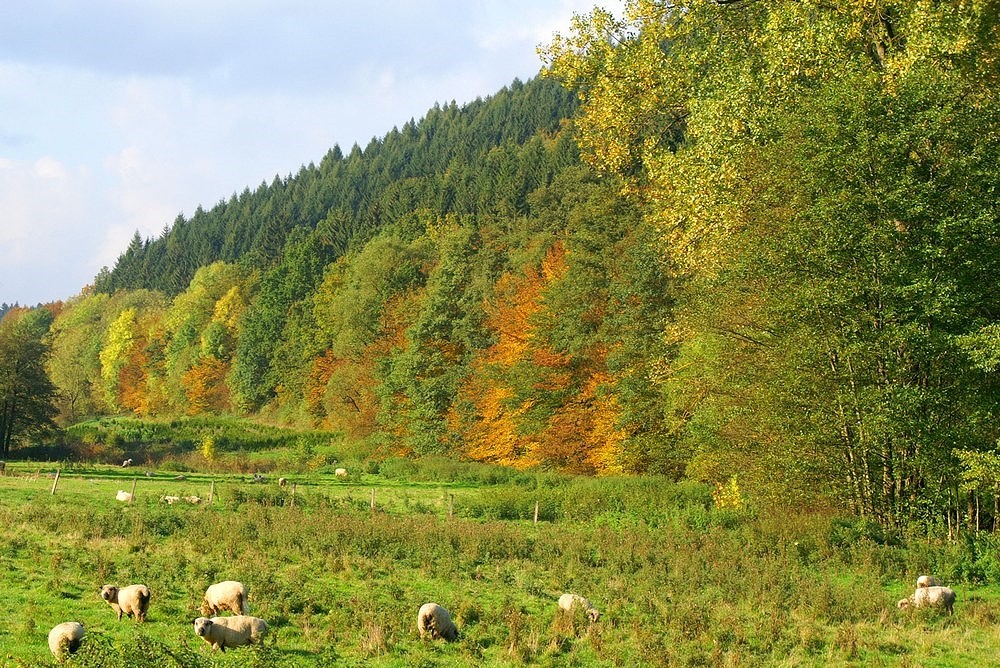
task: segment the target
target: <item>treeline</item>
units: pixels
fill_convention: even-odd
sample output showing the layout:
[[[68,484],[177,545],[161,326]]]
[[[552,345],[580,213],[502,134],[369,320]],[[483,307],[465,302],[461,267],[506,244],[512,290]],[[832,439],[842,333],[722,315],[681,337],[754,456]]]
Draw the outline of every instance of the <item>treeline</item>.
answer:
[[[445,453],[521,467],[539,466],[589,474],[652,471],[717,483],[717,503],[739,505],[751,497],[783,503],[840,505],[889,525],[915,520],[959,526],[988,524],[1000,515],[1000,457],[997,453],[1000,349],[1000,198],[1000,12],[997,3],[857,3],[835,8],[814,2],[705,2],[682,5],[630,1],[625,18],[598,11],[576,19],[570,34],[556,36],[544,52],[549,74],[469,105],[441,107],[345,157],[335,147],[321,163],[176,222],[154,241],[136,238],[113,270],[58,310],[49,333],[51,377],[61,392],[62,419],[125,411],[146,417],[238,412],[307,427],[337,430],[393,453]]]
[[[136,238],[112,270],[102,274],[93,288],[63,304],[51,327],[49,370],[60,391],[61,418],[68,424],[95,414],[131,413],[143,417],[239,413],[304,427],[335,430],[391,453],[446,453],[522,467],[547,466],[583,473],[660,470],[681,476],[685,459],[667,444],[660,391],[648,372],[667,355],[662,335],[670,298],[653,231],[619,195],[616,179],[599,179],[581,163],[569,120],[578,104],[555,80],[536,79],[461,108],[451,104],[344,156],[335,147],[320,164],[176,222],[155,241]]]

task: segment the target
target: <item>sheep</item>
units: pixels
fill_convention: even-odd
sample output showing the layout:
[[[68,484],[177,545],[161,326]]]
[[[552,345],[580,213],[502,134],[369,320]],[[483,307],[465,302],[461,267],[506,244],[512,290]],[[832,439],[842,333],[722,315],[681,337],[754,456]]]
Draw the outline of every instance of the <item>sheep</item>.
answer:
[[[128,458],[123,461],[121,466],[123,467],[127,467],[131,466],[133,462],[132,458]]]
[[[145,622],[150,599],[150,590],[145,584],[136,584],[120,588],[114,585],[105,585],[101,588],[100,595],[102,599],[108,603],[117,615],[119,622],[124,614],[130,617],[134,616],[137,622]]]
[[[600,616],[599,610],[593,606],[589,600],[575,593],[563,593],[558,600],[558,609],[566,613],[572,614],[575,608],[582,607],[585,611],[588,618],[591,622],[595,622],[599,620]]]
[[[922,575],[918,577],[916,586],[919,588],[924,588],[934,586],[938,586],[940,584],[934,576]]]
[[[122,490],[118,490],[116,496],[116,500],[122,502],[131,503],[133,499],[133,494]]]
[[[287,479],[285,477],[281,477],[278,479],[278,483],[279,487],[285,487],[287,483]]]
[[[201,498],[195,495],[192,495],[183,497],[185,501],[191,504],[196,505],[200,504],[202,500]]]
[[[346,468],[339,468],[335,469],[335,476],[341,478],[347,478],[348,476],[348,472]]]
[[[236,615],[244,615],[248,612],[246,587],[238,581],[224,581],[212,585],[206,590],[201,608],[202,615],[217,614],[227,610]]]
[[[447,609],[435,603],[431,602],[420,606],[417,617],[417,627],[422,641],[428,635],[433,639],[443,638],[448,641],[455,641],[458,636],[458,630],[453,622]]]
[[[227,647],[238,647],[261,641],[268,629],[267,623],[262,619],[256,617],[243,615],[237,615],[228,617],[197,618],[193,621],[195,633],[216,649],[224,652]]]
[[[911,596],[898,601],[897,607],[901,609],[932,607],[942,607],[947,611],[949,615],[953,614],[953,608],[956,598],[956,594],[951,588],[942,586],[930,586],[926,587],[918,587]]]
[[[160,498],[161,502],[166,504],[171,505],[179,501],[181,497],[174,495],[165,495]]]
[[[62,659],[65,654],[77,652],[82,642],[85,632],[84,626],[78,622],[63,622],[52,628],[48,635],[48,644],[53,656],[57,659]]]

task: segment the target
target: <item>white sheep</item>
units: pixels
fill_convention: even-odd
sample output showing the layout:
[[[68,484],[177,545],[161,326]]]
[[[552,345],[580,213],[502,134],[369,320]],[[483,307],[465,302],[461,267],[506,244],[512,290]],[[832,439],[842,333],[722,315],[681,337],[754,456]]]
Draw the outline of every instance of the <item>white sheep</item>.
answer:
[[[122,502],[131,503],[133,499],[133,494],[129,492],[122,490],[118,490],[116,496],[116,500]]]
[[[586,598],[574,593],[563,593],[558,600],[558,609],[566,613],[572,614],[575,608],[582,607],[585,611],[587,616],[590,621],[594,622],[598,621],[600,614],[599,610]]]
[[[101,598],[107,602],[117,615],[119,621],[124,614],[130,617],[134,616],[137,622],[145,622],[150,599],[150,590],[145,584],[136,584],[120,588],[114,585],[103,585],[100,594]]]
[[[934,576],[926,575],[922,575],[918,577],[916,586],[919,588],[924,588],[934,586],[938,586],[940,584]]]
[[[183,497],[185,501],[191,504],[196,505],[200,504],[202,500],[201,498],[195,495],[192,495]]]
[[[210,614],[217,614],[224,611],[229,611],[236,615],[245,615],[248,611],[246,586],[237,581],[224,581],[212,585],[206,590],[201,608],[202,614],[206,616]]]
[[[181,497],[174,495],[165,495],[160,498],[161,502],[166,504],[171,505],[179,501]]]
[[[933,607],[943,607],[949,614],[953,614],[953,607],[956,600],[956,594],[951,588],[942,586],[929,586],[927,587],[918,587],[910,597],[902,599],[897,603],[897,607],[901,609],[906,609],[910,607],[918,608]]]
[[[264,620],[256,617],[243,615],[237,615],[226,617],[198,618],[193,621],[195,633],[216,649],[224,652],[227,647],[238,647],[261,641],[268,629],[268,625]]]
[[[127,467],[131,466],[133,462],[132,458],[127,458],[129,459],[125,459],[122,463],[122,467]]]
[[[284,477],[280,477],[278,480],[278,485],[281,487],[285,487],[287,483],[287,479]]]
[[[55,626],[48,634],[48,644],[53,656],[59,659],[63,658],[67,653],[73,653],[78,650],[85,634],[84,626],[78,622],[64,622]]]
[[[335,476],[341,478],[348,478],[348,472],[346,468],[335,468]]]
[[[436,603],[430,602],[420,606],[417,617],[417,627],[422,640],[427,636],[436,639],[442,638],[448,641],[455,641],[458,636],[458,630],[451,618],[449,611]]]

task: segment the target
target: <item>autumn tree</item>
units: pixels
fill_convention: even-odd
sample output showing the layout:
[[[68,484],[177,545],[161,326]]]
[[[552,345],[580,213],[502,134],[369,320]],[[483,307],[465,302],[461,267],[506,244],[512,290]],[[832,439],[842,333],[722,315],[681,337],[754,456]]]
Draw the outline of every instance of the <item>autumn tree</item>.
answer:
[[[647,220],[661,232],[665,265],[684,289],[666,333],[679,355],[662,372],[669,379],[668,412],[681,445],[694,451],[691,473],[727,476],[737,470],[753,479],[758,494],[805,500],[823,490],[828,498],[844,498],[858,512],[891,524],[958,506],[955,481],[938,473],[956,469],[948,443],[965,442],[977,449],[992,447],[997,431],[985,417],[996,410],[998,384],[959,354],[959,343],[991,326],[998,306],[988,278],[995,271],[997,218],[991,195],[997,184],[996,104],[998,15],[996,4],[852,3],[834,8],[818,2],[692,2],[679,4],[635,0],[621,19],[600,11],[578,18],[570,36],[557,36],[545,53],[554,73],[578,91],[582,99],[581,142],[588,160],[601,171],[622,176],[647,208]]]

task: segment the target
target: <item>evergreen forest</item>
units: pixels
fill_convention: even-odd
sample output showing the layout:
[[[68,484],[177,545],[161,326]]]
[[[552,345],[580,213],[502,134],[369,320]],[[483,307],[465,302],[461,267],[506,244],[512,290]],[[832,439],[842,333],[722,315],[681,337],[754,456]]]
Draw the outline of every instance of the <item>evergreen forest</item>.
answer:
[[[1000,511],[1000,1],[896,1],[630,0],[622,17],[595,8],[541,48],[542,73],[467,104],[442,103],[364,146],[333,147],[317,162],[167,223],[158,238],[135,237],[116,262],[73,298],[32,309],[6,307],[0,329],[3,453],[95,415],[127,415],[149,420],[237,414],[271,424],[336,433],[382,457],[440,455],[518,467],[590,475],[653,473],[715,485],[717,504],[761,503],[844,510],[884,524],[993,527]]]

